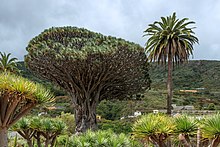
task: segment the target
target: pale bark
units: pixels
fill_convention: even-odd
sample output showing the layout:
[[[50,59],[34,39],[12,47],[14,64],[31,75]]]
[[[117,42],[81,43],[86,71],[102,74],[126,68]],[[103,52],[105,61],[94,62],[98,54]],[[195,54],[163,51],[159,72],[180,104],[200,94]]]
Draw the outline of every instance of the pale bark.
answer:
[[[214,138],[211,144],[211,147],[218,147],[218,146],[220,142],[220,137],[216,137],[215,140]]]
[[[191,146],[187,138],[184,134],[179,134],[179,140],[184,147],[191,147]]]
[[[202,137],[200,128],[198,128],[197,133],[197,147],[202,147],[201,144],[201,139]]]
[[[2,128],[0,128],[0,147],[8,147],[8,142],[7,133],[8,131],[6,127]]]

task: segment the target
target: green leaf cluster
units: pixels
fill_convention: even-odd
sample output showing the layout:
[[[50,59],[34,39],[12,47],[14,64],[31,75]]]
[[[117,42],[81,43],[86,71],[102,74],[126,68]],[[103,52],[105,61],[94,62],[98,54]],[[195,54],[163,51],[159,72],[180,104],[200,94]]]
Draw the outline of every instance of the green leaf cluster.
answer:
[[[83,28],[72,27],[68,26],[69,27],[53,27],[44,31],[39,35],[32,39],[26,49],[29,53],[26,57],[27,60],[31,60],[32,57],[37,56],[45,56],[49,55],[54,57],[56,59],[66,59],[70,60],[75,59],[83,59],[87,58],[88,55],[100,53],[101,54],[112,54],[116,51],[121,47],[126,47],[130,50],[142,50],[142,48],[138,45],[134,43],[128,42],[122,39],[118,39],[114,37],[109,36],[105,36],[99,33],[96,33]]]
[[[6,93],[10,93],[14,95],[16,98],[16,95],[21,95],[26,99],[28,99],[32,101],[36,101],[38,104],[50,101],[53,99],[53,94],[52,94],[46,89],[41,85],[30,81],[22,77],[8,73],[0,73],[0,94]]]
[[[173,62],[177,63],[185,61],[187,61],[189,57],[189,55],[193,54],[193,44],[198,43],[198,38],[193,34],[195,34],[193,30],[196,27],[192,27],[188,26],[191,25],[195,23],[196,22],[191,21],[190,22],[188,18],[178,19],[176,16],[176,12],[171,15],[173,16],[161,17],[161,21],[156,21],[152,24],[149,24],[149,26],[144,32],[144,36],[150,36],[147,42],[146,43],[146,54],[148,55],[148,59],[151,61],[157,61],[162,63],[166,63],[168,58],[171,58]]]

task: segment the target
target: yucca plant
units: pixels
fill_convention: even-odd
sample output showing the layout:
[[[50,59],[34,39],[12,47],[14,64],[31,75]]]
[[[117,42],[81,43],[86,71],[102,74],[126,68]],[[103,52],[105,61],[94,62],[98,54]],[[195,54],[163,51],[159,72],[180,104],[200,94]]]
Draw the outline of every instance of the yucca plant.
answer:
[[[158,114],[149,114],[143,116],[138,120],[137,120],[132,129],[133,131],[133,137],[138,138],[140,138],[152,143],[161,147],[165,147],[166,146],[165,142],[168,137],[172,134],[174,129],[174,125],[172,121],[172,118],[164,115]]]
[[[187,147],[191,146],[190,137],[191,136],[195,136],[197,132],[198,128],[198,122],[194,117],[186,116],[188,115],[183,115],[181,116],[175,117],[174,120],[175,126],[174,133],[178,135],[179,140],[183,146]]]
[[[209,138],[211,140],[211,144],[210,147],[217,147],[219,145],[220,141],[220,114],[214,114],[216,115],[209,116],[202,120],[201,121],[201,127],[200,125],[202,136],[205,138]]]
[[[53,95],[47,90],[41,86],[19,76],[14,75],[6,72],[4,72],[0,74],[0,116],[0,146],[5,147],[7,147],[8,142],[7,137],[7,132],[9,127],[10,127],[17,122],[20,118],[26,114],[33,108],[37,105],[46,102],[50,101],[53,97]]]

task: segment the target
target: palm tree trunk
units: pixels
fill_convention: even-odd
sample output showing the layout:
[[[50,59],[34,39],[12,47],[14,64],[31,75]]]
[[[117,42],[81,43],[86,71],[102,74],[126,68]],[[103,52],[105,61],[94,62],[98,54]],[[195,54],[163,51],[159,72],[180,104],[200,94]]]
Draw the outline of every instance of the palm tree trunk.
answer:
[[[168,57],[168,73],[167,88],[168,93],[167,96],[167,114],[170,115],[171,115],[171,109],[172,105],[171,107],[172,99],[172,95],[173,97],[172,90],[172,65],[173,67],[172,62],[171,54],[169,54]]]
[[[0,128],[0,147],[8,147],[8,142],[7,133],[8,131],[6,127],[2,128]]]

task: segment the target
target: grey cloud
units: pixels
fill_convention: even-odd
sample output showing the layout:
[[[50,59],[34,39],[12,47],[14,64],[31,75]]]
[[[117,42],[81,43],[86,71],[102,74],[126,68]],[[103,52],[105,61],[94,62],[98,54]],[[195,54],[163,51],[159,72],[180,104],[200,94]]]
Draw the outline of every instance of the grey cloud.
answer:
[[[50,0],[21,0],[17,1],[11,0],[1,0],[0,11],[0,51],[10,52],[21,60],[26,53],[25,49],[30,39],[37,35],[45,29],[54,26],[66,26],[68,25],[87,28],[93,31],[102,33],[106,35],[110,35],[118,37],[141,44],[143,47],[147,38],[143,38],[142,35],[148,24],[160,19],[161,16],[167,16],[176,11],[179,18],[187,17],[196,22],[196,27],[195,31],[200,41],[200,45],[195,45],[194,59],[211,59],[220,60],[220,43],[217,35],[220,34],[220,29],[218,29],[220,21],[220,2],[217,0],[201,0],[197,1],[185,0],[178,1],[174,0],[167,1],[161,0],[115,0],[62,0],[58,1]]]

